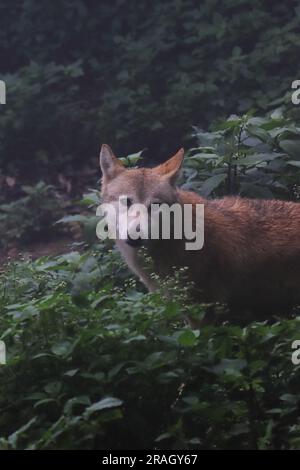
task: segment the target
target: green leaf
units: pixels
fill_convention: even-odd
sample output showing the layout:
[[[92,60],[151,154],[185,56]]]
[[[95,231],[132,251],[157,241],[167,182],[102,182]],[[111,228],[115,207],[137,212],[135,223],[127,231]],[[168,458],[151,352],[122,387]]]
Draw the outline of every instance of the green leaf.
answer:
[[[247,125],[246,129],[249,134],[253,136],[257,137],[263,142],[268,142],[270,139],[268,132],[261,127],[256,126],[257,125],[252,125]]]
[[[288,163],[286,164],[288,164],[295,167],[300,168],[300,161],[290,160],[286,162]]]
[[[216,189],[226,180],[227,176],[224,172],[223,174],[215,175],[209,178],[202,184],[201,188],[201,192],[204,196],[208,196]]]
[[[38,406],[46,405],[50,403],[56,403],[56,399],[52,398],[45,398],[47,399],[40,400],[36,402],[33,406],[35,408],[40,407]]]
[[[163,433],[158,436],[155,440],[155,442],[160,442],[164,440],[168,439],[172,437],[172,434],[167,432],[165,433]]]
[[[49,395],[56,396],[61,392],[62,388],[62,383],[58,381],[57,381],[47,384],[44,388],[45,392]]]
[[[77,369],[73,369],[69,370],[64,373],[65,376],[72,377],[76,375],[79,370],[78,367]]]
[[[89,397],[85,395],[80,396],[74,397],[67,401],[64,407],[64,413],[68,414],[72,412],[73,411],[73,407],[77,405],[86,405],[84,406],[90,405],[91,402]]]
[[[69,215],[65,216],[57,221],[56,224],[62,223],[79,222],[85,223],[87,219],[87,216],[77,214],[75,215]]]
[[[85,414],[87,416],[91,415],[92,413],[106,409],[114,408],[116,407],[120,407],[123,403],[123,401],[117,398],[111,397],[107,397],[95,403],[94,403],[86,409]]]
[[[128,155],[127,157],[123,157],[118,160],[121,160],[125,166],[130,167],[135,166],[136,164],[140,159],[142,155],[142,153],[147,149],[144,149],[136,153]]]
[[[295,395],[290,393],[288,393],[281,395],[280,398],[283,401],[292,405],[296,405],[300,399],[299,395]]]
[[[300,140],[281,140],[279,144],[280,146],[287,154],[296,159],[300,159]]]
[[[51,347],[51,352],[57,356],[64,356],[70,354],[73,348],[73,346],[71,342],[66,340],[67,341],[62,341],[57,343]]]
[[[8,437],[8,441],[11,446],[15,449],[17,448],[18,438],[21,436],[33,426],[33,424],[35,424],[37,420],[37,417],[35,416],[28,422]]]
[[[252,166],[266,162],[271,161],[283,156],[283,155],[284,154],[272,152],[274,153],[263,153],[259,154],[259,153],[248,155],[245,157],[241,157],[236,160],[237,163],[242,166]]]
[[[252,183],[247,183],[245,182],[240,184],[240,194],[244,196],[256,198],[272,199],[274,196],[272,192],[268,187],[262,186]]]
[[[219,158],[219,155],[212,153],[199,153],[192,156],[190,156],[188,160],[195,160],[201,162],[204,160],[216,159]]]
[[[195,332],[192,330],[188,329],[186,330],[178,336],[178,343],[183,346],[193,347],[194,346],[197,344],[197,339],[199,335]]]
[[[243,359],[227,359],[223,358],[219,364],[215,366],[211,369],[214,373],[219,374],[234,374],[238,373],[246,367],[247,363],[247,361]]]

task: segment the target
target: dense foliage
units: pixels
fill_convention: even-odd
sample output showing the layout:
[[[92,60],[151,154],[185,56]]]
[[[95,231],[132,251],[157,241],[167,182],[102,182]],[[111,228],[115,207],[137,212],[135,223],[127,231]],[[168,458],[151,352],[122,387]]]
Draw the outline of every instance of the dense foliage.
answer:
[[[184,296],[174,293],[173,301],[163,300],[159,294],[145,294],[131,281],[116,255],[100,244],[97,249],[81,255],[75,252],[52,259],[12,264],[2,278],[0,328],[8,350],[8,366],[0,366],[0,448],[5,449],[67,449],[182,448],[196,449],[219,448],[300,448],[299,399],[299,367],[292,363],[292,342],[300,337],[300,317],[271,324],[253,322],[244,327],[233,325],[206,326],[199,331],[184,326],[181,313],[188,310],[200,317],[204,307],[186,307]]]
[[[54,225],[58,218],[63,212],[63,202],[55,191],[53,187],[42,182],[38,182],[35,186],[23,186],[21,194],[19,198],[11,202],[6,202],[0,203],[0,225],[3,232],[0,242],[0,249],[6,249],[10,243],[15,244],[20,242],[22,243],[35,240],[39,237],[46,238],[53,236],[58,231]]]
[[[212,132],[206,132],[196,127],[194,132],[198,142],[198,147],[191,149],[185,161],[185,188],[190,188],[200,192],[204,196],[220,196],[228,194],[234,194],[247,197],[264,198],[299,199],[300,138],[300,127],[292,119],[284,117],[280,108],[262,117],[254,116],[250,113],[243,116],[231,115],[226,121],[220,122]]]
[[[253,108],[263,111],[288,100],[292,81],[297,79],[300,38],[298,31],[300,10],[297,0],[286,3],[276,0],[207,0],[200,2],[192,0],[171,0],[156,2],[115,0],[111,1],[97,1],[69,0],[64,3],[28,0],[9,1],[3,0],[0,6],[0,78],[7,82],[7,104],[0,109],[0,166],[6,172],[32,178],[32,164],[38,165],[40,173],[63,168],[68,172],[81,167],[89,160],[95,161],[101,142],[110,142],[120,155],[149,146],[152,158],[165,158],[189,137],[191,123],[206,127],[211,121],[234,112],[241,113]]]

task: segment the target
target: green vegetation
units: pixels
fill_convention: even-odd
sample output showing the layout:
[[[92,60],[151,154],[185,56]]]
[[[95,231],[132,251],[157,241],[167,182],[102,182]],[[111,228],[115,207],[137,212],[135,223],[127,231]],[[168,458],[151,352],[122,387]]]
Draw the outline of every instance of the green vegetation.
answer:
[[[217,322],[194,330],[184,323],[186,314],[201,320],[209,306],[189,303],[188,284],[183,288],[179,278],[162,282],[161,292],[150,294],[131,276],[112,244],[95,240],[95,206],[100,201],[97,189],[99,144],[107,142],[123,157],[126,165],[140,164],[141,149],[150,149],[143,162],[150,165],[171,156],[183,143],[187,150],[181,184],[208,197],[236,194],[249,197],[299,200],[300,190],[300,108],[291,104],[291,83],[299,78],[299,2],[272,0],[166,0],[157,2],[114,0],[53,2],[26,0],[2,0],[0,7],[0,79],[6,82],[7,104],[0,106],[0,260],[6,260],[0,268],[0,338],[7,346],[7,365],[0,365],[0,449],[300,449],[300,365],[292,364],[293,340],[300,340],[300,306],[275,318],[271,313],[263,323],[253,312],[230,319],[225,305],[217,305]],[[22,253],[31,242],[59,238],[62,233],[73,242],[73,250],[58,256],[49,255],[35,260],[7,258],[13,247]],[[165,286],[172,295],[165,299]]]
[[[182,319],[184,299],[176,297],[171,301],[164,301],[159,294],[145,294],[130,280],[117,254],[99,244],[95,249],[82,254],[74,252],[56,258],[11,264],[2,276],[0,328],[8,349],[8,365],[0,367],[0,421],[2,449],[51,449],[198,448],[260,448],[300,448],[299,403],[299,367],[291,363],[292,342],[300,337],[300,318],[279,321],[271,325],[253,322],[243,328],[233,324],[203,327],[200,332],[184,326]],[[197,306],[197,315],[201,315],[203,307]],[[195,314],[195,306],[190,308]]]
[[[282,109],[279,108],[263,117],[254,116],[250,113],[243,116],[232,115],[225,121],[219,122],[213,132],[206,132],[195,127],[195,136],[198,142],[198,147],[191,150],[185,163],[188,169],[185,173],[185,187],[198,191],[204,196],[221,196],[225,194],[238,194],[245,197],[266,198],[297,199],[299,195],[300,141],[300,128],[294,120],[283,115]]]
[[[298,78],[300,37],[298,33],[300,9],[296,0],[285,3],[279,0],[207,0],[200,2],[189,0],[166,0],[149,4],[146,0],[86,2],[82,0],[66,0],[63,5],[53,2],[16,1],[2,0],[0,8],[0,77],[7,82],[7,105],[0,108],[0,165],[9,175],[20,171],[32,179],[32,163],[39,166],[39,175],[48,176],[57,171],[81,168],[89,160],[94,167],[101,142],[109,142],[120,156],[148,146],[152,158],[165,158],[186,140],[189,144],[192,123],[206,128],[217,119],[226,117],[231,113],[243,113],[253,108],[261,113],[285,103],[291,108],[290,101],[291,82]]]
[[[42,182],[38,182],[35,186],[22,186],[22,196],[11,202],[6,202],[0,205],[0,224],[3,231],[0,241],[0,248],[6,248],[10,243],[18,241],[23,242],[30,241],[39,237],[46,238],[55,233],[53,226],[57,219],[63,212],[63,204],[53,187]]]

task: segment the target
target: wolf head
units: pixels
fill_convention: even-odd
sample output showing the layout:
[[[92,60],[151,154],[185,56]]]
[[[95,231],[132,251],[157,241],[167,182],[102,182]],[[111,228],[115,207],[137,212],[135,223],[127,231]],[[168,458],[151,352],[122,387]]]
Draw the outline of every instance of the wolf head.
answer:
[[[121,161],[117,159],[110,147],[104,144],[101,149],[100,156],[100,165],[102,172],[102,199],[104,203],[117,204],[121,197],[126,197],[127,208],[134,204],[141,204],[149,210],[152,205],[163,204],[172,205],[178,201],[178,197],[176,189],[176,180],[180,170],[184,156],[184,150],[180,149],[176,154],[164,163],[152,168],[140,168],[129,169],[125,168]],[[133,246],[140,244],[140,239],[133,240],[128,237],[127,242]]]

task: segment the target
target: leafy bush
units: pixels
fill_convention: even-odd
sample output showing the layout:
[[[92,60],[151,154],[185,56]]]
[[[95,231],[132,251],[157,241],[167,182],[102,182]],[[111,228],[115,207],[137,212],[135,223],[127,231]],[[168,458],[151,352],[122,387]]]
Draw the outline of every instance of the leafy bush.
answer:
[[[52,187],[42,182],[38,182],[35,186],[23,186],[22,189],[25,195],[13,202],[0,204],[0,223],[2,230],[0,244],[0,248],[6,248],[8,244],[15,243],[20,241],[27,242],[37,237],[47,237],[55,233],[54,223],[62,212],[62,203]]]
[[[118,255],[99,244],[96,249],[81,255],[74,252],[56,258],[11,264],[6,272],[2,274],[0,297],[0,338],[6,342],[9,364],[0,367],[0,445],[2,449],[130,449],[134,448],[205,449],[225,448],[294,449],[300,447],[299,398],[299,367],[291,363],[292,342],[300,337],[300,317],[271,324],[254,322],[243,328],[236,325],[205,326],[200,330],[192,330],[183,324],[184,296],[178,296],[179,289],[175,289],[171,300],[163,300],[159,294],[143,294],[120,263]],[[190,312],[198,316],[203,315],[203,306],[189,306]]]
[[[292,119],[284,117],[281,111],[277,110],[265,117],[256,117],[251,114],[240,116],[232,115],[225,121],[221,121],[214,132],[205,132],[197,127],[194,132],[200,146],[191,150],[185,162],[185,187],[197,190],[205,196],[231,194],[238,194],[249,197],[266,198],[276,197],[286,199],[297,199],[299,194],[300,144],[300,129]]]
[[[63,5],[46,2],[18,1],[13,6],[9,0],[2,0],[0,8],[0,31],[1,79],[7,80],[7,105],[1,107],[0,124],[0,153],[1,165],[6,173],[14,173],[19,169],[26,178],[32,177],[32,162],[38,165],[39,172],[49,176],[49,170],[80,168],[97,157],[100,142],[110,142],[121,156],[135,148],[149,147],[153,159],[164,158],[190,136],[190,122],[206,128],[210,122],[234,112],[243,113],[252,107],[262,112],[283,103],[290,103],[291,82],[298,78],[298,60],[300,40],[298,32],[300,9],[296,0],[285,3],[278,0],[255,1],[240,0],[204,1],[200,3],[192,0],[169,0],[162,2],[131,1],[117,0],[113,2],[85,2],[81,0],[67,0]]]

